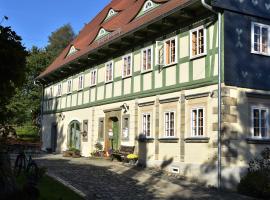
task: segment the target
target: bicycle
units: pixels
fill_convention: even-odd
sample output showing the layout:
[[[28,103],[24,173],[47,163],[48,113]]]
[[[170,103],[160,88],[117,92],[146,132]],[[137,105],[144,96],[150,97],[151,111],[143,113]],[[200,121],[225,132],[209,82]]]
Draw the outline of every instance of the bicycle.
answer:
[[[38,172],[39,170],[37,165],[35,161],[33,160],[31,155],[30,154],[28,159],[27,156],[25,152],[23,151],[22,151],[17,155],[14,167],[14,174],[17,176],[19,176],[21,173],[23,171],[30,175],[34,175],[32,176],[36,177],[38,176]]]

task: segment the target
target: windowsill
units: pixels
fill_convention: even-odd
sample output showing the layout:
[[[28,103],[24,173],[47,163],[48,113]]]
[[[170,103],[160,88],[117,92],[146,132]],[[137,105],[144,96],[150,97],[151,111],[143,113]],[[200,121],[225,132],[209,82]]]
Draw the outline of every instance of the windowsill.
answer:
[[[151,69],[147,70],[141,70],[141,74],[145,74],[151,72],[152,72],[152,66]]]
[[[96,86],[96,84],[94,84],[92,85],[88,86],[91,88]]]
[[[202,53],[204,54],[200,54],[195,56],[190,56],[190,60],[193,60],[201,58],[206,56],[208,54],[206,53]]]
[[[122,75],[122,79],[126,79],[132,77],[132,75],[130,75],[123,77]]]
[[[164,67],[169,67],[177,64],[177,62],[175,62],[168,64],[164,64]]]
[[[71,95],[72,93],[73,92],[68,92],[67,95]]]
[[[172,137],[163,137],[165,138],[160,138],[157,140],[161,143],[178,143],[179,139],[180,138]]]
[[[77,92],[82,91],[84,89],[82,88],[80,89],[78,89]]]
[[[250,144],[270,144],[270,138],[269,137],[265,138],[254,138],[250,137],[252,138],[246,138],[247,143]]]
[[[210,138],[208,137],[188,137],[190,138],[186,138],[183,140],[187,143],[209,143]]]
[[[113,80],[109,80],[111,81],[105,81],[105,84],[108,84],[113,82]]]
[[[253,51],[252,49],[251,53],[254,54],[258,55],[265,56],[269,57],[270,55],[270,54],[259,52]]]

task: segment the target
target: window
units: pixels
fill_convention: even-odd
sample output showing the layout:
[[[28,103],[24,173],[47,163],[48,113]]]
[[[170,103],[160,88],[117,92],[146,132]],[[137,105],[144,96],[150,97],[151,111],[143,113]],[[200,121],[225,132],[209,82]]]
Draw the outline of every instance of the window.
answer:
[[[151,133],[151,115],[147,113],[145,114],[143,114],[142,117],[142,130],[143,134],[147,137],[150,137]]]
[[[251,43],[252,53],[254,53],[266,55],[270,55],[270,26],[268,25],[261,24],[257,23],[252,23],[251,31],[252,31],[251,35],[252,39],[252,45]]]
[[[142,50],[141,54],[142,62],[142,67],[141,71],[143,72],[148,71],[152,69],[153,57],[153,49],[152,47],[148,47],[148,48]]]
[[[190,51],[191,58],[201,56],[206,54],[206,29],[204,27],[200,27],[195,29],[194,29],[190,31],[190,47],[191,53]]]
[[[176,54],[177,56],[176,49],[176,38],[172,38],[174,39],[170,39],[166,41],[165,42],[165,65],[168,65],[176,63]]]
[[[83,133],[82,134],[83,138],[83,142],[87,142],[88,140],[88,120],[84,120],[83,123]]]
[[[112,9],[110,9],[108,13],[107,18],[108,19],[115,15],[116,14],[118,13],[116,12]]]
[[[108,32],[103,28],[101,28],[99,32],[97,37],[102,37]]]
[[[147,11],[151,9],[151,7],[152,9],[154,5],[152,1],[151,0],[147,0],[149,1],[146,1],[145,5],[144,3],[143,11]]]
[[[131,54],[124,56],[123,59],[123,66],[122,77],[124,78],[130,76],[131,76],[131,65],[132,61]]]
[[[72,80],[68,80],[67,83],[67,92],[69,95],[72,91]]]
[[[256,138],[264,138],[268,137],[268,109],[263,108],[259,108],[253,107],[252,110],[252,136]]]
[[[112,61],[105,64],[106,70],[106,74],[105,81],[107,82],[111,82],[113,79],[113,62]]]
[[[129,136],[129,116],[123,116],[123,120],[122,124],[123,128],[122,137],[123,140],[128,140]]]
[[[58,84],[57,87],[57,96],[61,96],[62,92],[62,84]]]
[[[78,90],[82,90],[83,88],[83,75],[81,75],[80,77],[79,75],[78,89]]]
[[[50,87],[50,92],[49,90],[50,94],[49,92],[49,98],[53,98],[53,87]]]
[[[200,137],[204,136],[204,109],[202,108],[194,108],[193,110],[192,108],[191,115],[191,124],[192,136],[196,137]]]
[[[76,53],[78,50],[73,46],[71,46],[67,55],[68,56],[69,56]]]
[[[165,112],[165,117],[164,115],[165,119],[164,121],[165,123],[165,136],[168,137],[174,137],[175,135],[175,112]]]
[[[100,118],[99,120],[98,135],[99,140],[100,139],[104,139],[104,118]]]
[[[97,69],[93,69],[90,73],[91,77],[90,84],[90,86],[95,86],[97,81]]]

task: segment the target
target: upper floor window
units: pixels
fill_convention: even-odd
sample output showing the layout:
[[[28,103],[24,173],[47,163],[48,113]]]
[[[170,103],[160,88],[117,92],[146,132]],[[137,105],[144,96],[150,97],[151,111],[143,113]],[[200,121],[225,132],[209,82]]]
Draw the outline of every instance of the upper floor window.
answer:
[[[142,132],[146,137],[150,137],[151,133],[151,115],[148,113],[144,113],[142,116]]]
[[[105,80],[107,82],[111,82],[113,79],[113,62],[111,61],[105,64],[106,71],[106,75]]]
[[[99,38],[104,36],[107,32],[104,28],[101,28],[99,32],[97,37]]]
[[[72,80],[68,80],[67,83],[67,92],[68,94],[72,92]]]
[[[164,115],[165,121],[164,119],[165,127],[164,125],[165,131],[165,136],[168,137],[174,137],[175,135],[175,112],[173,111],[169,111],[171,112],[165,112]]]
[[[195,29],[194,29],[190,31],[190,51],[191,58],[201,56],[206,54],[206,29],[204,27],[200,27]]]
[[[204,108],[195,108],[191,110],[191,124],[192,136],[196,137],[200,137],[204,136]]]
[[[251,52],[254,53],[266,55],[270,55],[270,26],[258,23],[252,23],[251,29],[252,45],[251,43],[252,48]]]
[[[131,76],[131,72],[132,68],[131,70],[132,59],[131,54],[127,55],[123,57],[123,62],[122,77],[124,78],[130,76]]]
[[[148,71],[152,69],[153,59],[153,49],[152,47],[148,47],[148,48],[143,49],[141,53],[142,63],[142,67],[141,71],[143,72]]]
[[[62,84],[58,84],[57,87],[57,94],[55,95],[60,96],[61,96],[62,92]]]
[[[78,86],[78,90],[82,90],[83,88],[83,75],[80,75],[79,78]]]
[[[153,8],[154,6],[153,2],[151,0],[147,0],[149,1],[146,1],[143,7],[143,10],[144,12],[149,10]]]
[[[90,73],[91,78],[90,76],[91,79],[90,82],[90,86],[95,86],[97,82],[97,69],[93,69]]]
[[[116,12],[112,9],[110,9],[108,13],[107,18],[110,18],[116,14],[118,13]]]
[[[259,138],[264,138],[268,137],[268,109],[264,108],[253,107],[252,110],[252,137]]]
[[[49,96],[51,99],[53,96],[53,87],[50,87]]]
[[[176,48],[177,42],[176,38],[171,38],[173,39],[169,39],[165,41],[165,65],[168,65],[176,63],[176,55],[177,55],[176,51],[177,47]]]

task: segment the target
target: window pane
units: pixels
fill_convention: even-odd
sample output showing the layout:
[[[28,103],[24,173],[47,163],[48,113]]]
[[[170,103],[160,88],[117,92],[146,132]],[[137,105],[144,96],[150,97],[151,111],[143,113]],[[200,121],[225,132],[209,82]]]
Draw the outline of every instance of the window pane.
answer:
[[[204,53],[204,29],[200,29],[199,32],[199,52],[198,53],[200,54]]]
[[[147,69],[151,69],[151,62],[152,64],[151,57],[151,49],[148,49],[147,54]]]
[[[268,40],[269,42],[268,37],[268,29],[266,28],[262,28],[262,52],[264,53],[268,53],[268,45],[269,43]]]
[[[193,56],[197,55],[197,31],[194,31],[192,34],[192,54]]]
[[[175,62],[176,58],[174,57],[176,56],[175,53],[175,40],[172,40],[171,43],[171,63]]]
[[[260,52],[260,44],[261,46],[260,37],[260,27],[255,25],[254,26],[254,50]]]

